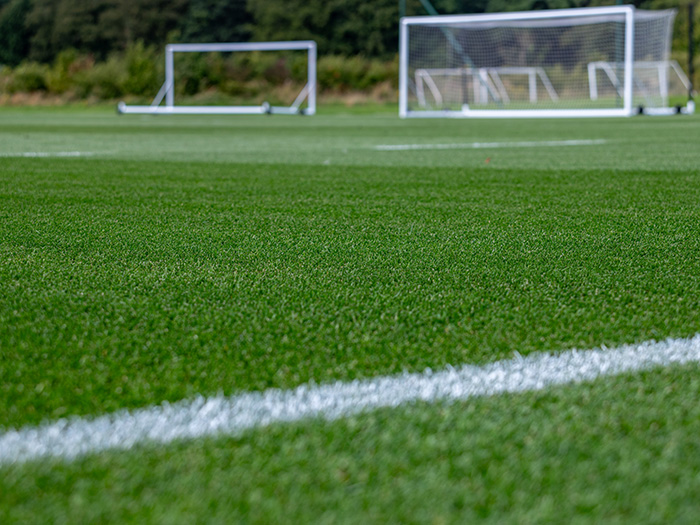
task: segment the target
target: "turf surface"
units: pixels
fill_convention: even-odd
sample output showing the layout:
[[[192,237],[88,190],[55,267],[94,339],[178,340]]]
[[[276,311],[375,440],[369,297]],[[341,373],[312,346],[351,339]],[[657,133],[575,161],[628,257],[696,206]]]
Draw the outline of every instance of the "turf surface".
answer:
[[[67,464],[51,461],[6,468],[0,478],[0,519],[4,523],[50,522],[267,523],[473,523],[696,523],[700,505],[696,497],[700,486],[700,449],[697,438],[700,427],[700,367],[692,366],[597,381],[589,385],[556,388],[546,392],[478,399],[465,403],[431,406],[419,405],[394,411],[382,410],[331,424],[318,422],[276,426],[235,439],[208,439],[160,448],[142,447],[135,451],[104,453]]]
[[[0,114],[0,340],[0,430],[73,415],[90,415],[206,394],[281,387],[494,360],[524,353],[692,335],[700,329],[699,279],[700,119],[692,117],[567,121],[400,121],[392,115],[319,115],[313,118],[215,117],[174,118],[118,117],[96,110],[3,110]],[[278,493],[301,499],[298,520],[359,520],[338,498],[345,488],[315,487],[304,465],[334,463],[350,445],[346,421],[330,425],[310,424],[253,433],[249,437],[100,457],[96,472],[91,458],[67,467],[14,466],[8,475],[0,510],[15,520],[35,514],[26,488],[44,482],[46,513],[36,521],[99,519],[111,516],[188,522],[189,506],[166,508],[174,493],[202,483],[212,494],[191,505],[192,512],[222,516],[246,510],[245,501]],[[547,400],[549,414],[528,411],[535,394],[456,405],[448,410],[455,429],[426,437],[414,426],[440,419],[443,409],[431,407],[360,418],[364,444],[353,449],[347,469],[367,470],[382,443],[395,452],[377,460],[382,479],[394,472],[412,480],[400,489],[364,483],[353,501],[378,520],[415,516],[417,521],[479,517],[528,516],[538,490],[534,485],[512,501],[500,484],[481,484],[482,503],[464,496],[445,473],[445,462],[428,460],[430,444],[469,457],[469,439],[492,441],[492,454],[519,465],[512,476],[525,482],[538,457],[556,485],[563,475],[574,479],[571,485],[600,484],[597,503],[574,507],[571,514],[592,518],[635,516],[604,497],[618,482],[583,466],[564,449],[561,463],[552,463],[547,447],[522,458],[503,444],[509,405],[522,412],[512,433],[524,440],[533,424],[542,430],[538,439],[552,439],[558,430],[542,418],[566,419],[575,405],[594,430],[602,425],[599,407],[618,403],[621,414],[631,393],[625,380],[607,380],[600,401],[580,403],[595,387],[560,389]],[[605,140],[592,146],[376,151],[378,144],[448,144],[549,140]],[[668,395],[681,412],[697,404],[696,367],[631,379],[656,393],[677,379],[690,385]],[[685,500],[677,509],[697,510],[683,495],[695,489],[692,464],[680,464],[656,475],[667,487],[668,501]],[[132,475],[150,485],[141,463],[152,456],[156,472],[176,472],[172,488],[164,476],[147,495],[121,493],[120,482]],[[225,487],[269,463],[260,475],[263,488],[242,484],[238,496],[227,499],[211,486]],[[639,443],[621,483],[642,484],[645,456]],[[696,429],[683,418],[668,418],[668,432],[687,447]],[[668,401],[643,397],[625,417],[645,422],[652,404]],[[277,481],[281,472],[311,480],[302,493]],[[229,477],[213,466],[221,455],[239,466]],[[89,156],[29,158],[16,155],[78,151]],[[580,440],[580,425],[562,425],[563,439]],[[580,442],[592,461],[605,465],[610,459]],[[622,454],[626,440],[611,432],[608,445]],[[405,441],[415,439],[416,457],[402,458]],[[73,505],[69,492],[92,502],[88,509]],[[267,512],[247,515],[270,521],[280,509]],[[385,429],[372,422],[378,417],[390,420]],[[192,454],[191,473],[180,470]],[[426,478],[425,499],[415,498]],[[315,450],[326,439],[336,448]],[[674,491],[673,479],[687,483]]]

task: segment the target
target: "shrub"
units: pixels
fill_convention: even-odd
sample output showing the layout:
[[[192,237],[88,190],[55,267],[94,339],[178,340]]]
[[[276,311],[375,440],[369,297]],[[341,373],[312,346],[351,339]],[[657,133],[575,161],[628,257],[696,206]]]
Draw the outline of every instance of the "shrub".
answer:
[[[44,91],[47,89],[47,77],[49,70],[49,66],[33,62],[25,62],[16,67],[12,73],[7,88],[9,93],[25,92]]]
[[[206,62],[202,54],[196,53],[182,53],[175,57],[177,61],[175,69],[175,84],[177,93],[180,94],[190,96],[202,91],[207,86],[208,70]]]
[[[157,92],[162,74],[162,57],[152,48],[139,43],[127,48],[125,53],[111,55],[106,61],[95,63],[93,55],[81,55],[75,50],[62,50],[51,66],[28,61],[12,69],[7,67],[0,71],[0,91],[12,93],[19,92],[44,91],[81,98],[94,97],[101,99],[114,99],[125,95],[150,96]],[[286,96],[307,81],[307,59],[300,54],[270,53],[253,52],[228,54],[212,53],[182,53],[176,55],[175,82],[178,96],[193,96],[204,92],[217,93],[243,98],[262,98],[273,96]],[[398,74],[398,60],[388,62],[360,57],[324,56],[317,61],[318,89],[337,92],[354,91],[370,91],[377,86],[389,89],[396,86]]]
[[[61,51],[55,60],[53,65],[47,74],[46,78],[48,91],[54,93],[61,94],[71,90],[75,90],[77,85],[76,76],[83,72],[94,68],[94,58],[90,55],[80,55],[73,49]]]
[[[348,58],[339,56],[326,56],[318,59],[318,84],[323,89],[329,89],[337,91],[356,90],[366,90],[374,85],[387,81],[393,81],[398,75],[397,64],[365,59],[365,58],[358,56]]]
[[[8,91],[8,86],[11,81],[12,75],[12,71],[10,67],[0,65],[0,94],[4,93]]]
[[[362,75],[362,67],[358,60],[349,59],[339,56],[326,56],[319,59],[317,66],[318,83],[321,88],[344,91],[357,84],[359,79]]]
[[[135,95],[146,95],[154,93],[158,88],[158,70],[157,65],[161,62],[158,58],[153,48],[145,46],[143,42],[139,42],[134,45],[129,46],[125,55],[125,65],[126,73],[123,85],[123,92]]]
[[[126,70],[125,61],[116,56],[112,56],[105,62],[95,64],[91,69],[82,72],[76,76],[76,84],[78,88],[78,95],[85,97],[91,95],[95,96],[101,99],[111,99],[121,97],[125,92],[124,86],[128,76]]]

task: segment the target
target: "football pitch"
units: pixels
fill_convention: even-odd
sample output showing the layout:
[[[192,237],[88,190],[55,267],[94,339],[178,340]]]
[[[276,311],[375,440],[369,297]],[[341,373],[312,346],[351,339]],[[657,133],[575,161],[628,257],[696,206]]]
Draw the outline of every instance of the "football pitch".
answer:
[[[530,356],[599,348],[604,355],[626,345],[673,339],[697,348],[700,329],[700,116],[562,120],[399,120],[393,108],[374,111],[321,110],[315,117],[118,116],[104,109],[4,109],[0,110],[0,443],[12,433],[34,439],[44,429],[111,419],[127,426],[146,410],[198,401],[244,399],[309,390],[330,396],[324,385],[374,385],[383,378],[429,378],[437,385],[443,371],[479,372],[495,364],[529,363]],[[605,369],[583,381],[556,381],[520,391],[487,389],[459,398],[417,395],[393,406],[378,387],[377,401],[328,419],[322,410],[299,418],[270,416],[238,431],[135,441],[129,449],[105,446],[79,453],[27,454],[22,460],[0,460],[0,523],[139,523],[594,522],[696,523],[700,510],[700,365],[691,361],[606,373]],[[342,403],[354,404],[354,389]]]

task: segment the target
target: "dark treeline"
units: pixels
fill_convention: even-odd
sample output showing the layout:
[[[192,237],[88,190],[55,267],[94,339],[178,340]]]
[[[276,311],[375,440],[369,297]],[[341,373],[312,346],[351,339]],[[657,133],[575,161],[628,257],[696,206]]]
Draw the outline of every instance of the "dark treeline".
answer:
[[[13,66],[27,60],[46,63],[52,62],[64,50],[71,49],[83,54],[89,54],[100,61],[115,53],[124,52],[136,43],[160,49],[166,42],[249,41],[312,39],[316,41],[322,54],[347,56],[360,55],[370,58],[389,59],[397,52],[399,0],[0,0],[0,63]],[[432,0],[432,5],[441,13],[472,13],[590,6],[612,4],[616,1],[566,0]],[[634,1],[638,7],[661,8],[677,6],[678,2],[660,0]],[[427,14],[420,0],[405,0],[407,15]],[[677,30],[678,46],[683,45],[684,34]],[[679,18],[679,26],[685,25],[683,12]]]

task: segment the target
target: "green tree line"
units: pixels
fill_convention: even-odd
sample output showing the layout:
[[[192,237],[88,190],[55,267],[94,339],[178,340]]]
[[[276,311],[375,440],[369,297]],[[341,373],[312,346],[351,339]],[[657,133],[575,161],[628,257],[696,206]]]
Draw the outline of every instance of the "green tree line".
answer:
[[[388,61],[397,51],[399,13],[401,0],[0,0],[0,64],[13,66],[28,60],[43,63],[53,62],[60,53],[68,49],[92,56],[98,61],[104,61],[113,53],[122,53],[137,43],[159,50],[167,42],[246,41],[313,39],[318,43],[320,54],[346,56],[359,55]],[[439,13],[474,13],[590,6],[615,4],[615,0],[432,0],[432,4]],[[681,8],[677,22],[675,48],[687,47],[687,18],[685,10]],[[664,0],[632,1],[638,7],[650,9],[678,7],[680,2]],[[406,15],[425,15],[425,0],[403,0]]]

